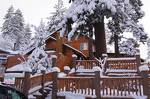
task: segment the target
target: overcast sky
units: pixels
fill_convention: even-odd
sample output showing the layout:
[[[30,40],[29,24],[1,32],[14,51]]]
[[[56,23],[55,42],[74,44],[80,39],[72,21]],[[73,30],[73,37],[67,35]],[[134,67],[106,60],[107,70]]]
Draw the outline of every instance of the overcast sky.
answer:
[[[54,6],[57,2],[57,0],[0,0],[0,28],[2,24],[4,20],[3,21],[4,16],[7,12],[8,9],[12,4],[14,8],[17,9],[19,8],[22,12],[26,23],[35,24],[33,25],[38,25],[41,19],[41,18],[46,19],[49,15],[50,17],[50,13],[55,10],[54,9],[53,6],[54,8]],[[65,5],[67,2],[68,4],[68,0],[64,0]]]
[[[1,27],[4,20],[3,21],[4,16],[6,13],[8,8],[12,5],[13,5],[15,9],[18,9],[19,8],[22,12],[26,23],[32,24],[38,26],[41,19],[42,17],[44,20],[49,16],[51,15],[49,14],[55,10],[53,8],[57,1],[58,0],[0,0],[0,27]],[[141,22],[144,26],[146,32],[150,34],[150,24],[149,26],[150,22],[150,1],[148,0],[142,0],[144,5],[142,9],[145,11],[145,16],[141,21]],[[145,58],[147,53],[145,53],[146,48],[142,46],[141,48],[142,50],[141,49],[142,57],[144,57]],[[65,4],[67,4],[69,0],[63,0]],[[145,52],[142,52],[143,51]]]

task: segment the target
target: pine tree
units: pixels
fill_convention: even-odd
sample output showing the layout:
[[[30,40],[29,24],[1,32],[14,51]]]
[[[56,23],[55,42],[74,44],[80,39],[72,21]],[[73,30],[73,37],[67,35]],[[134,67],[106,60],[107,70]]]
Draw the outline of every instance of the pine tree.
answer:
[[[8,10],[6,15],[5,16],[4,20],[5,18],[5,20],[2,27],[2,32],[3,36],[5,39],[9,39],[9,41],[15,43],[13,44],[15,48],[14,50],[19,50],[24,40],[24,34],[25,36],[24,32],[25,34],[24,29],[24,19],[21,11],[18,9],[14,12],[14,8],[11,6]]]
[[[36,32],[35,35],[35,39],[39,46],[42,46],[40,45],[44,43],[44,40],[47,36],[47,29],[44,22],[42,21],[44,20],[41,20],[40,25],[38,27],[34,26]]]
[[[15,14],[13,18],[14,30],[12,36],[13,34],[13,38],[15,38],[15,40],[16,42],[15,41],[16,47],[15,45],[15,50],[19,50],[22,44],[22,42],[24,38],[24,19],[22,13],[18,8],[15,12]]]
[[[7,12],[4,18],[5,21],[4,22],[2,27],[2,31],[3,37],[6,39],[9,35],[10,37],[10,33],[11,35],[13,31],[13,26],[12,21],[14,14],[14,10],[13,6],[10,6],[10,7]]]
[[[66,10],[64,7],[63,2],[62,0],[58,0],[56,5],[54,6],[55,12],[52,12],[52,16],[51,16],[47,19],[51,20],[48,22],[49,31],[51,32],[56,31],[57,28],[59,23],[63,20],[63,17]]]
[[[70,38],[80,26],[90,26],[92,25],[94,29],[93,28],[94,31],[96,48],[96,55],[97,57],[101,56],[101,54],[106,52],[105,30],[104,23],[104,17],[109,18],[109,26],[112,32],[113,33],[118,36],[122,33],[127,32],[131,32],[136,39],[136,40],[141,41],[142,41],[147,38],[147,34],[144,31],[144,30],[138,22],[140,18],[142,18],[144,15],[143,11],[141,11],[141,8],[142,4],[140,0],[71,0],[73,1],[71,6],[68,10],[65,17],[64,16],[65,19],[60,24],[63,28],[70,27],[74,26],[71,31],[72,32],[67,32],[69,33],[68,36]],[[69,22],[71,19],[72,21],[73,22]],[[68,21],[69,23],[69,25],[68,26]]]
[[[24,32],[21,39],[22,39],[21,43],[20,50],[23,50],[27,48],[28,46],[29,44],[30,46],[31,36],[31,29],[29,24],[27,24],[26,26],[25,24]]]

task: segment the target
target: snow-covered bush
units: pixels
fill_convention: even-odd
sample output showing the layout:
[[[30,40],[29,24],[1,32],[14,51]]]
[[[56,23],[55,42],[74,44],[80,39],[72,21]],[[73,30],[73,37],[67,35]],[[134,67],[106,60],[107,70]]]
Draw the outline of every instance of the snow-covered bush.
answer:
[[[31,54],[28,58],[28,59],[25,63],[30,66],[30,67],[32,70],[32,72],[33,74],[38,72],[39,74],[41,70],[46,70],[46,71],[50,69],[51,68],[49,60],[50,61],[51,61],[48,57],[48,55],[47,55],[42,47],[37,47]]]

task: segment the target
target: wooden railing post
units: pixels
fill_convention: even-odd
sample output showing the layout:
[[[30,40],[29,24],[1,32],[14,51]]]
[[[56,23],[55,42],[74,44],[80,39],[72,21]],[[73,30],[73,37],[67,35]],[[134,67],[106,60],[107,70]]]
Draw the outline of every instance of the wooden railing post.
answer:
[[[72,67],[75,68],[75,72],[77,68],[76,66],[77,64],[76,63],[77,57],[74,53],[72,56]]]
[[[23,93],[26,95],[24,96],[28,96],[28,92],[30,88],[30,72],[25,72],[24,76],[23,87]]]
[[[150,99],[149,87],[149,83],[148,72],[146,71],[141,71],[142,80],[143,90],[143,94],[147,96],[148,98],[146,99]]]
[[[136,54],[136,58],[137,68],[138,74],[139,72],[139,67],[141,64],[140,60],[141,62],[140,58],[140,54]]]
[[[96,96],[96,99],[100,99],[101,95],[100,97],[100,71],[95,71],[94,83],[94,87]]]
[[[56,55],[52,55],[52,67],[57,67],[57,56]]]
[[[41,91],[43,98],[45,98],[44,95],[44,90],[45,78],[45,70],[41,70],[42,75],[41,86],[42,86]]]
[[[57,86],[57,81],[58,77],[57,79],[58,72],[54,71],[56,72],[53,72],[52,78],[53,82],[52,91],[52,99],[57,99],[57,89],[58,91]]]

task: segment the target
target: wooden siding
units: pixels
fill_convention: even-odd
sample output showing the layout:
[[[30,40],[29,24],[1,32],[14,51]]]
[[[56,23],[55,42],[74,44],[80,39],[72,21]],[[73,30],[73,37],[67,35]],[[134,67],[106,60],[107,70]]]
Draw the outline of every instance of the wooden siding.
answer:
[[[46,49],[44,50],[50,50],[51,49],[56,50],[57,45],[56,41],[49,39],[47,40],[46,40],[45,44],[46,42],[46,47],[45,45]]]
[[[70,43],[69,41],[69,45],[70,45],[80,51],[88,57],[89,57],[89,48],[88,50],[89,45],[88,42],[89,44],[89,38],[85,36],[81,35],[77,40],[75,39],[73,39]],[[81,50],[80,47],[82,43],[87,43],[87,47],[88,46],[87,49],[87,50]],[[94,48],[94,43],[93,46]]]
[[[6,64],[3,65],[7,68],[9,68],[13,66],[21,63],[19,59],[20,58],[22,57],[19,55],[12,55],[14,56],[9,56],[7,60]],[[27,59],[27,56],[24,57]]]

